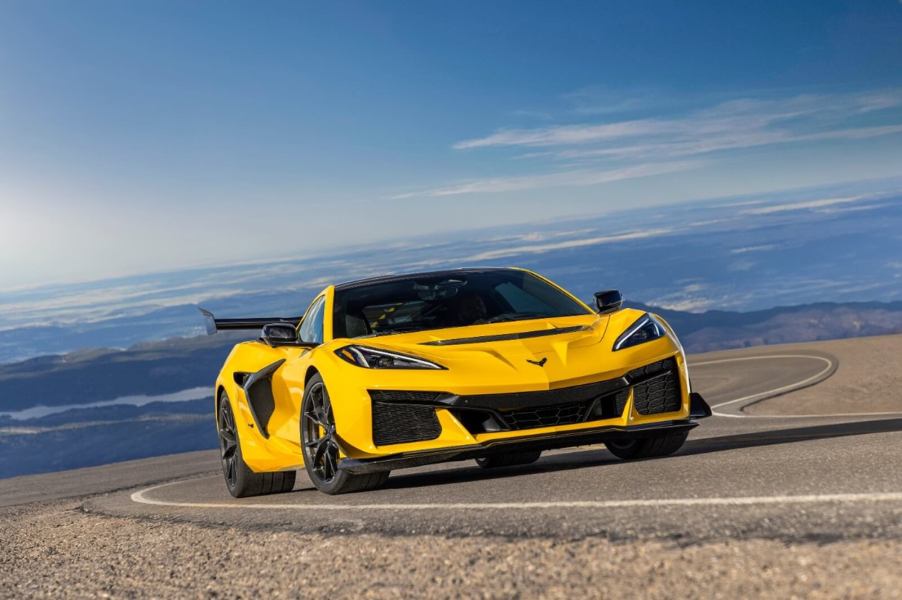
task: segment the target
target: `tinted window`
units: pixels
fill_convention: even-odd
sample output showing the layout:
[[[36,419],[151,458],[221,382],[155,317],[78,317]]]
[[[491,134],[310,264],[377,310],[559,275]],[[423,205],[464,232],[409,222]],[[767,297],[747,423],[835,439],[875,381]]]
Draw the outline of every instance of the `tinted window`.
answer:
[[[308,310],[302,322],[299,332],[299,337],[301,341],[311,343],[322,343],[324,338],[323,333],[323,328],[324,306],[325,299],[321,297],[315,301],[313,305]]]
[[[555,287],[528,273],[515,270],[488,270],[453,272],[416,277],[394,279],[335,290],[334,323],[335,337],[356,337],[539,318],[568,316],[587,314],[587,309]]]

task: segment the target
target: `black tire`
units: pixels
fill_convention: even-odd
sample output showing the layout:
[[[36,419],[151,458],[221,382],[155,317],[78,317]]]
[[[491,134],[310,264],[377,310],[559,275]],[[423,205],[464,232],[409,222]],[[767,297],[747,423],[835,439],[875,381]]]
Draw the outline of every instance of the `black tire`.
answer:
[[[290,492],[293,488],[296,477],[296,471],[255,473],[244,462],[241,452],[240,441],[231,406],[228,396],[224,393],[220,396],[217,418],[217,429],[219,436],[223,473],[229,493],[237,498],[268,494]]]
[[[540,458],[541,454],[540,450],[529,451],[511,452],[507,453],[491,455],[484,457],[477,458],[476,462],[478,466],[485,469],[489,469],[513,466],[532,464]]]
[[[352,474],[339,469],[340,449],[335,430],[335,423],[328,392],[320,375],[315,373],[306,384],[301,408],[300,427],[300,437],[305,468],[311,481],[317,489],[324,493],[332,495],[372,490],[382,485],[389,477],[390,471],[367,474]]]
[[[688,431],[665,432],[656,436],[605,442],[605,444],[609,451],[619,458],[627,460],[660,457],[671,455],[679,450],[685,442],[688,436]]]

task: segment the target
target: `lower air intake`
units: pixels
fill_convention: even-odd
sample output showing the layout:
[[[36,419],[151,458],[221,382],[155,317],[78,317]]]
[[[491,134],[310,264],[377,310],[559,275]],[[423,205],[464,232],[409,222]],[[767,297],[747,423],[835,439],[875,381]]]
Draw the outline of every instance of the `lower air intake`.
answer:
[[[379,446],[436,439],[442,431],[433,407],[424,405],[406,404],[398,404],[373,400],[372,407],[373,435],[374,443]]]
[[[679,411],[682,403],[680,384],[676,363],[672,358],[631,372],[628,377],[631,381],[643,377],[633,385],[634,405],[638,414],[647,415]]]

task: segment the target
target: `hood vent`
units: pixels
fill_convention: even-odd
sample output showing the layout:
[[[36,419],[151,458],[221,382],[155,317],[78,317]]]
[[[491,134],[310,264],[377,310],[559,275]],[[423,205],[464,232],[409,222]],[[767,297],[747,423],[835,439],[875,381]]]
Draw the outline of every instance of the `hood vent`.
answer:
[[[513,340],[532,338],[589,330],[592,326],[581,325],[576,326],[564,327],[523,332],[491,335],[422,342],[421,345],[438,346],[445,346],[489,342]]]

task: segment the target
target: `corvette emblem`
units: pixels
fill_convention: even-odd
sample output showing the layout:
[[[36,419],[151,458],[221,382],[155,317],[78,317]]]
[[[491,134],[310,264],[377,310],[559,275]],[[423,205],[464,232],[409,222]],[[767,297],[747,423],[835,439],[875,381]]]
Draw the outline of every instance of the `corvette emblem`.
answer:
[[[526,359],[529,363],[542,367],[544,366],[544,365],[547,361],[547,357],[543,357],[543,358],[537,361]]]

